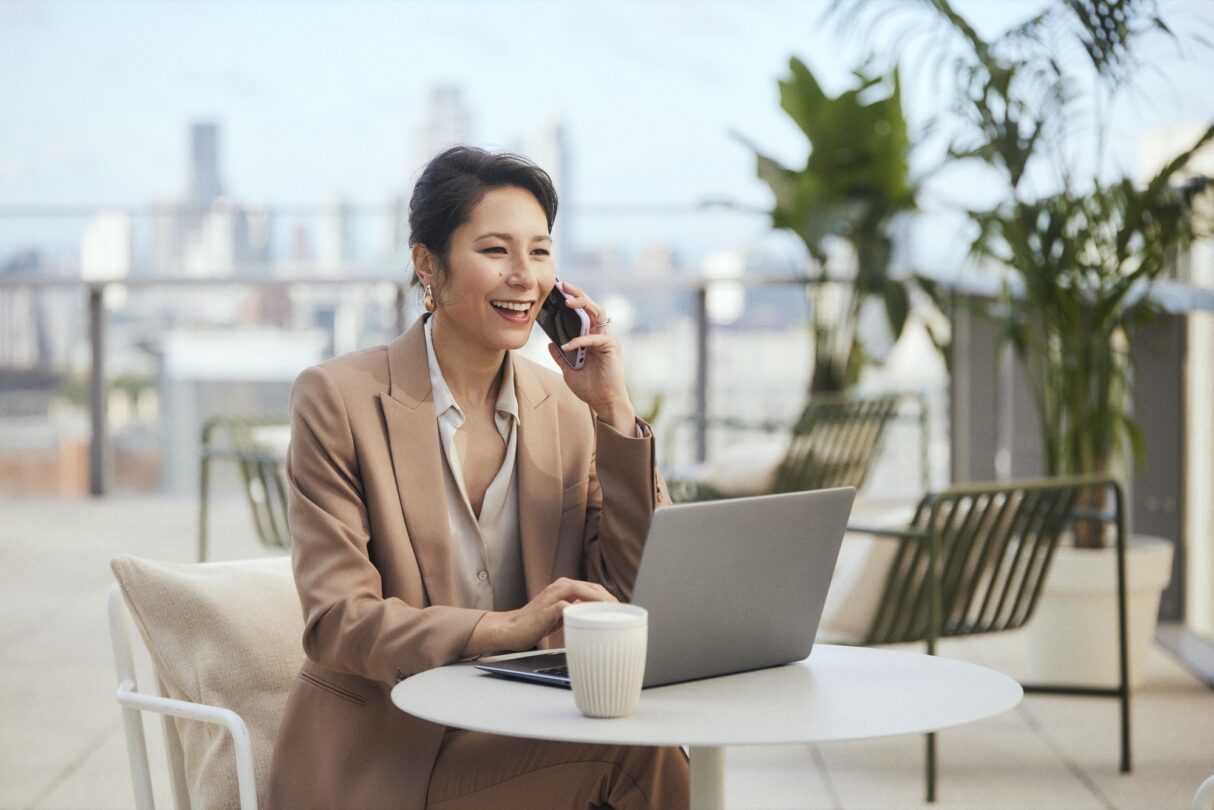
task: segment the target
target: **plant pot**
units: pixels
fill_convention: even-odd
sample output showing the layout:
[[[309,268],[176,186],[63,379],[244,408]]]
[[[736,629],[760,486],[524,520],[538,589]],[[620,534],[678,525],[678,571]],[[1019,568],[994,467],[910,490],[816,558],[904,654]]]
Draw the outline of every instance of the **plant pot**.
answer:
[[[1057,550],[1036,611],[1024,630],[1028,654],[1026,682],[1039,684],[1116,687],[1118,682],[1117,548],[1081,549],[1065,546]],[[1171,580],[1173,543],[1157,537],[1133,536],[1127,546],[1126,567],[1130,687],[1140,686],[1145,678],[1149,652],[1154,636],[1162,592]]]

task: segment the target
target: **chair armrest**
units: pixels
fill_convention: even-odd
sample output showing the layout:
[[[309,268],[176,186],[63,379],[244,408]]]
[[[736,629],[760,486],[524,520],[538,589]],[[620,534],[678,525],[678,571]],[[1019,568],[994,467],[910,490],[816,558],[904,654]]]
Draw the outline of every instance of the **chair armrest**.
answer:
[[[251,740],[246,724],[238,714],[226,708],[145,694],[137,691],[133,682],[128,678],[120,681],[116,694],[118,703],[125,708],[220,725],[226,727],[233,739],[241,810],[257,810],[257,797]]]
[[[683,503],[719,500],[725,497],[722,493],[709,485],[693,480],[677,479],[667,479],[667,489],[670,494],[673,503]]]
[[[886,537],[896,539],[901,539],[924,540],[927,536],[924,531],[912,529],[898,529],[875,527],[868,527],[849,524],[846,528],[846,532],[871,535],[877,537]]]
[[[724,427],[739,430],[747,430],[756,432],[775,433],[792,430],[792,422],[771,419],[763,420],[748,420],[735,417],[705,416],[702,421],[709,427]],[[672,427],[682,425],[697,424],[701,421],[693,414],[684,414],[676,416],[671,416],[668,420]]]

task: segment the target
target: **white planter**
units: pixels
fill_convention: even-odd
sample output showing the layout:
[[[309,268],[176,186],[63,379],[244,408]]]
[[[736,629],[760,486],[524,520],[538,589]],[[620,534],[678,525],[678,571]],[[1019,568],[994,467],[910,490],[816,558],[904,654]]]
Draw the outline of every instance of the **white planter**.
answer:
[[[1026,682],[1038,684],[1117,687],[1118,683],[1118,645],[1116,548],[1084,549],[1058,547],[1037,610],[1024,630],[1028,653]],[[1148,653],[1154,636],[1161,594],[1170,582],[1173,544],[1158,537],[1134,536],[1128,545],[1126,558],[1130,686],[1140,686],[1145,677]]]

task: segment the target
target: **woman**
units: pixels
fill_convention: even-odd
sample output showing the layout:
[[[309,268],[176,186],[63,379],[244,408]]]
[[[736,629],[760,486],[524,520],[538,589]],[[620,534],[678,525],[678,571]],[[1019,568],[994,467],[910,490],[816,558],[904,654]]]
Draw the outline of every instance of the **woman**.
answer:
[[[410,205],[412,259],[428,314],[392,344],[344,356],[302,372],[292,391],[292,437],[288,461],[294,572],[305,616],[305,663],[288,699],[271,766],[270,804],[277,808],[562,808],[567,807],[686,808],[688,763],[680,750],[527,741],[445,728],[403,714],[390,703],[392,685],[422,670],[488,654],[556,645],[563,606],[575,602],[629,598],[652,511],[666,496],[653,462],[653,437],[636,417],[625,387],[619,345],[601,308],[573,284],[564,287],[595,327],[563,348],[587,348],[586,365],[577,372],[562,364],[563,379],[512,353],[527,341],[540,306],[555,282],[550,235],[558,201],[547,174],[523,158],[456,146],[433,159],[417,182]]]

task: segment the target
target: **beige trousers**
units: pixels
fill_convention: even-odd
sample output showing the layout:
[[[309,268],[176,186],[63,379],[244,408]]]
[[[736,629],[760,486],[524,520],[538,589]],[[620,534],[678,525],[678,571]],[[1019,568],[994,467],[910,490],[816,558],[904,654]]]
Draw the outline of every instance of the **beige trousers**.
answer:
[[[598,745],[530,740],[448,728],[444,737],[430,781],[427,806],[431,810],[472,810],[479,807],[500,810],[566,810],[608,807],[617,810],[686,810],[689,806],[689,774],[687,758],[681,748]]]

